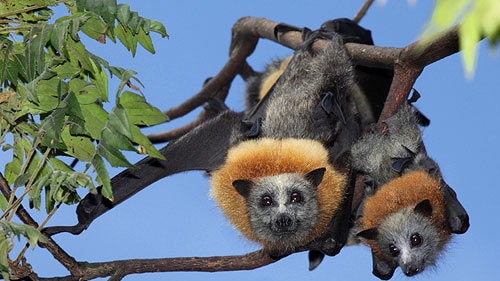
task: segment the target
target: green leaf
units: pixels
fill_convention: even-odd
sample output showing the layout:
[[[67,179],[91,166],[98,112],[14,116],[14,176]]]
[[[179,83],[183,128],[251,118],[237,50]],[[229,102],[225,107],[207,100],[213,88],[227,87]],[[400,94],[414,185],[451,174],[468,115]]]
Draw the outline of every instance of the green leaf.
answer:
[[[151,20],[150,23],[150,31],[152,31],[158,33],[163,37],[168,37],[165,26],[160,22],[159,21]]]
[[[52,174],[52,171],[40,177],[39,177],[37,181],[32,184],[29,194],[29,204],[30,208],[33,208],[37,210],[40,210],[41,202],[41,193],[42,189],[49,181]],[[52,208],[54,204],[50,204],[50,207],[46,205],[46,209],[47,207]]]
[[[2,194],[0,194],[0,210],[5,211],[7,209],[8,205],[8,201],[4,195]]]
[[[436,24],[437,27],[441,29],[449,26],[453,24],[457,23],[457,19],[464,15],[463,14],[465,9],[469,4],[471,0],[437,0],[431,20],[432,23]]]
[[[69,129],[65,128],[61,133],[61,137],[66,147],[66,154],[75,158],[81,161],[87,162],[91,161],[96,149],[94,144],[92,140],[88,137],[80,136],[72,136]]]
[[[98,149],[98,154],[102,156],[114,167],[131,167],[133,166],[120,151],[115,145],[123,145],[127,142],[122,140],[124,139],[116,136],[106,128],[105,128],[103,132],[103,136],[107,138],[102,140],[99,144]]]
[[[96,87],[98,94],[102,99],[104,101],[108,101],[108,76],[107,76],[105,71],[98,65],[97,65],[95,60],[91,60],[91,63],[93,67],[93,72],[91,77],[91,81]]]
[[[127,50],[131,51],[133,57],[134,56],[135,56],[137,45],[137,38],[134,37],[131,33],[131,32],[126,29],[122,24],[118,24],[115,29],[115,33],[118,38],[123,45],[127,48]]]
[[[89,56],[85,47],[81,42],[78,42],[74,41],[70,38],[69,37],[66,43],[66,48],[69,58],[70,62],[76,67],[80,67],[80,66],[84,69],[90,72],[94,71],[93,70],[92,64],[91,64]]]
[[[91,163],[94,168],[97,175],[96,178],[97,183],[102,186],[102,188],[101,192],[103,196],[111,200],[113,200],[112,188],[111,187],[111,182],[103,160],[100,156],[96,154],[92,160]]]
[[[20,187],[26,185],[26,184],[32,175],[30,174],[20,174],[15,180],[13,185],[15,188]]]
[[[69,92],[74,93],[78,101],[81,105],[94,103],[98,101],[108,101],[104,98],[108,98],[100,95],[100,93],[96,87],[96,86],[84,80],[78,78],[74,78],[69,81]]]
[[[89,37],[97,40],[98,39],[100,40],[106,33],[108,28],[107,24],[102,20],[99,18],[95,16],[90,16],[87,21],[86,20],[82,26],[81,25],[81,30]]]
[[[66,41],[69,28],[71,21],[67,20],[65,21],[56,22],[53,26],[53,32],[51,33],[50,42],[51,46],[58,52],[61,52],[63,46]]]
[[[6,164],[4,172],[6,180],[10,184],[8,185],[12,185],[17,177],[21,174],[21,168],[23,163],[24,155],[24,151],[23,147],[19,144],[16,143],[18,142],[22,142],[24,141],[15,139],[15,143],[13,151],[13,157],[12,161]],[[26,142],[28,142],[28,140],[23,140]]]
[[[45,46],[50,38],[53,29],[53,25],[44,25],[40,27],[33,27],[30,31],[26,51],[27,76],[29,81],[34,80],[37,76],[42,74],[45,68],[45,56],[46,54],[44,50]]]
[[[70,115],[67,118],[66,123],[69,128],[69,133],[72,135],[83,135],[88,136],[89,134],[85,127],[85,120],[81,110],[80,105],[77,99],[73,93],[69,93],[63,101],[66,105],[66,115]]]
[[[117,11],[117,7],[116,0],[88,0],[84,1],[78,0],[77,4],[81,11],[83,7],[85,10],[93,12],[99,15],[103,18],[107,25],[113,26]]]
[[[492,44],[497,44],[500,36],[500,18],[498,14],[500,10],[500,2],[497,0],[485,0],[481,1],[475,1],[475,9],[472,11],[477,14],[479,18],[481,26],[481,29],[486,37],[489,39]]]
[[[87,131],[93,139],[99,139],[101,132],[106,124],[108,119],[108,115],[106,111],[102,107],[94,103],[89,104],[80,104],[81,111],[84,117],[85,123],[85,127]]]
[[[65,163],[59,159],[54,157],[49,157],[49,162],[53,169],[65,172],[70,172],[74,170]]]
[[[133,138],[133,141],[139,145],[139,147],[138,151],[143,154],[147,154],[151,156],[152,157],[164,160],[165,158],[155,147],[147,137],[140,131],[139,127],[135,126],[131,126],[131,130]]]
[[[90,16],[84,13],[79,13],[77,12],[70,16],[64,16],[57,19],[56,19],[55,23],[56,27],[58,25],[63,26],[67,25],[67,31],[70,35],[73,41],[80,41],[80,37],[79,37],[78,33],[80,30],[80,26],[84,24],[88,19]],[[67,33],[65,38],[64,36],[64,41],[68,40],[67,39]],[[63,37],[62,36],[58,36],[59,40]],[[61,29],[61,35],[63,31]],[[52,44],[52,39],[51,42]]]
[[[131,123],[137,125],[144,125],[149,126],[165,122],[169,119],[157,108],[147,103],[144,97],[128,91],[124,91],[120,98],[119,102],[124,108]]]
[[[473,75],[475,66],[477,51],[477,44],[481,38],[479,26],[479,21],[476,15],[468,14],[460,27],[459,32],[459,44],[462,51],[462,58],[465,66],[466,76],[470,78]]]
[[[119,106],[117,106],[110,112],[108,121],[101,133],[100,142],[97,149],[99,154],[105,158],[113,167],[131,167],[133,166],[124,156],[119,150],[125,150],[136,151],[130,140],[133,138],[130,130],[130,126],[124,109]]]
[[[153,54],[155,53],[155,50],[150,36],[144,32],[141,28],[137,36],[138,38],[138,42],[148,51]]]
[[[62,82],[56,77],[51,79],[38,81],[35,86],[36,95],[38,100],[37,106],[41,113],[49,112],[58,107],[60,103],[60,98],[63,93],[59,91],[65,88],[59,84]]]
[[[41,144],[48,147],[60,149],[64,149],[66,148],[60,137],[66,112],[64,108],[60,108],[55,110],[47,117],[42,121],[42,128],[41,126],[42,137]]]
[[[33,249],[39,241],[43,243],[48,242],[44,235],[40,233],[37,229],[29,225],[6,221],[0,221],[0,228],[7,233],[17,236],[17,237],[24,236]]]
[[[126,112],[123,107],[119,106],[117,106],[109,113],[109,117],[107,126],[111,128],[112,131],[124,136],[131,140],[130,125]]]
[[[130,6],[127,4],[119,4],[117,7],[117,18],[118,22],[122,24],[124,26],[127,24],[130,18]]]
[[[75,67],[68,62],[61,65],[56,66],[53,70],[57,75],[58,78],[61,79],[65,79],[72,78],[78,75],[81,71],[80,67]]]
[[[67,85],[56,77],[46,80],[34,81],[30,84],[27,92],[30,92],[30,88],[33,86],[37,102],[29,105],[31,109],[30,113],[35,114],[41,114],[50,112],[56,108],[60,107],[61,102],[60,97],[67,92]]]
[[[97,193],[97,189],[93,182],[91,177],[88,175],[84,173],[74,172],[72,172],[68,181],[69,182],[71,186],[78,187],[76,186],[88,187],[90,193],[95,194]]]
[[[127,26],[128,29],[134,33],[137,34],[139,30],[140,27],[141,29],[140,21],[141,17],[138,14],[138,12],[132,11],[130,14],[130,18],[126,26]]]

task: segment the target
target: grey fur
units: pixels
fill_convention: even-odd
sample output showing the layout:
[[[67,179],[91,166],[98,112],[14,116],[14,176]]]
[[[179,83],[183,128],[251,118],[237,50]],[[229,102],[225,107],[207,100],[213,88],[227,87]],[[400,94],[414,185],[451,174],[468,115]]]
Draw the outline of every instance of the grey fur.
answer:
[[[444,241],[440,241],[438,229],[432,223],[431,218],[414,211],[412,207],[408,207],[390,215],[384,220],[378,228],[378,242],[387,257],[391,257],[392,261],[400,266],[404,274],[411,276],[421,272],[427,267],[433,265],[442,250],[444,246]],[[421,239],[421,244],[413,246],[410,242],[412,235],[418,235]],[[390,249],[391,244],[401,251],[397,256],[392,256]]]
[[[377,189],[391,180],[411,171],[423,170],[440,182],[440,189],[443,193],[446,204],[447,220],[447,226],[452,233],[463,233],[469,228],[469,221],[467,213],[456,197],[456,193],[446,183],[443,179],[438,164],[428,156],[422,140],[422,134],[418,124],[417,110],[411,105],[403,104],[399,110],[390,118],[386,122],[389,131],[385,134],[374,132],[366,135],[353,145],[351,149],[353,164],[353,168],[364,174],[366,182],[365,189],[365,198],[373,195]],[[382,279],[387,279],[391,278],[395,268],[399,265],[405,274],[412,275],[419,273],[427,266],[433,264],[443,248],[444,242],[440,241],[439,231],[431,222],[429,218],[415,212],[409,207],[385,218],[378,229],[379,234],[376,238],[381,248],[387,250],[390,243],[397,245],[401,249],[404,258],[398,257],[388,261],[373,255],[373,273]],[[409,247],[407,243],[409,235],[418,231],[425,242],[421,247]],[[356,220],[351,232],[350,243],[360,243],[355,234],[360,230],[359,220]],[[364,199],[358,207],[357,218],[362,216]],[[386,253],[388,257],[392,256]]]
[[[319,211],[316,195],[316,187],[302,176],[294,173],[287,173],[273,176],[265,177],[256,180],[251,187],[248,195],[246,199],[250,217],[250,222],[253,230],[257,236],[261,239],[277,245],[282,245],[278,248],[291,250],[302,242],[308,235],[310,231],[316,224]],[[269,196],[272,200],[273,204],[269,206],[262,206],[261,201],[264,196]],[[293,192],[300,194],[301,201],[294,203],[290,200]]]
[[[257,75],[250,77],[246,84],[246,90],[244,95],[245,99],[245,105],[247,109],[249,109],[256,105],[259,101],[259,94],[261,90],[263,82],[270,76],[274,73],[280,70],[280,68],[284,60],[282,59],[278,59],[271,61],[266,67],[264,73],[257,73]]]
[[[330,91],[339,100],[339,104],[345,104],[345,92],[353,83],[353,69],[342,43],[341,36],[334,36],[322,53],[314,54],[309,51],[297,51],[281,77],[278,81],[270,98],[262,123],[262,135],[275,138],[302,138],[315,139],[325,143],[330,143],[342,125],[337,116],[330,115],[319,107],[324,94]]]
[[[421,169],[429,167],[436,176],[441,176],[437,163],[428,156],[423,143],[421,131],[418,126],[416,114],[416,109],[412,106],[405,104],[391,117],[386,122],[389,133],[385,134],[376,133],[372,133],[365,136],[353,145],[351,150],[353,158],[353,168],[354,168],[370,176],[373,181],[375,187],[379,187],[392,179],[410,171]],[[409,160],[405,166],[403,171],[396,171],[393,167],[394,160],[408,158]]]

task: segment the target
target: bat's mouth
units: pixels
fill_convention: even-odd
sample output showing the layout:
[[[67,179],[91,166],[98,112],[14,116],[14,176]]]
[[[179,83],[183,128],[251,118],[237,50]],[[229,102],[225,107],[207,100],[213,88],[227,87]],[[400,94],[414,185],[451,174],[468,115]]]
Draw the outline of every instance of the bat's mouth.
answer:
[[[300,220],[295,219],[288,215],[280,215],[270,226],[270,228],[273,233],[281,239],[298,239],[302,232],[300,228],[301,224]]]

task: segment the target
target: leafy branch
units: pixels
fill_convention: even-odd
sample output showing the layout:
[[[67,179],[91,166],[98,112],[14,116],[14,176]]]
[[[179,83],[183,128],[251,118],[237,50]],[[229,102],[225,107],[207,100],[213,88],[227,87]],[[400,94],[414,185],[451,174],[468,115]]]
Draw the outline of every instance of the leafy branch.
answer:
[[[123,154],[123,150],[149,154],[153,157],[163,158],[149,140],[140,132],[139,127],[165,122],[167,118],[162,112],[147,103],[139,88],[133,85],[132,80],[141,84],[134,71],[110,65],[107,61],[90,52],[79,38],[83,34],[102,43],[108,38],[114,42],[120,41],[134,56],[138,45],[154,54],[151,34],[156,33],[163,37],[168,36],[165,27],[159,22],[141,17],[126,4],[117,4],[115,0],[78,1],[74,0],[30,0],[26,1],[11,1],[0,4],[0,107],[0,126],[1,144],[5,154],[11,152],[12,160],[5,166],[0,206],[3,212],[0,216],[0,270],[4,279],[9,279],[9,263],[12,268],[18,268],[25,250],[21,250],[14,262],[9,262],[9,253],[13,247],[13,237],[25,237],[32,247],[41,241],[43,245],[56,245],[38,232],[39,225],[26,217],[27,213],[21,204],[27,197],[31,208],[38,210],[43,206],[50,217],[55,207],[61,204],[73,204],[81,200],[76,192],[79,187],[88,188],[89,192],[96,193],[96,186],[100,185],[105,196],[112,199],[111,185],[105,162],[117,167],[132,167]],[[50,23],[52,8],[63,3],[68,9],[69,15],[61,17]],[[121,82],[113,98],[109,99],[108,88],[109,75],[117,77]],[[64,161],[64,156],[75,159],[85,164],[82,172],[77,171]],[[114,99],[114,107],[108,112],[103,106]],[[11,222],[16,213],[25,224]]]

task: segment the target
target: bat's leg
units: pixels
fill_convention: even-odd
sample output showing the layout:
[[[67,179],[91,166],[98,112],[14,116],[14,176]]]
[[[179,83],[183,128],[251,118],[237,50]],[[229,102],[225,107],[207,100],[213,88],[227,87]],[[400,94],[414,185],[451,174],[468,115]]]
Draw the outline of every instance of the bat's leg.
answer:
[[[444,192],[444,196],[446,204],[447,212],[447,216],[448,224],[452,233],[461,234],[465,233],[468,229],[470,225],[469,222],[469,217],[465,209],[461,204],[457,198],[456,192],[448,185],[443,181],[445,187],[442,187],[442,191]]]

